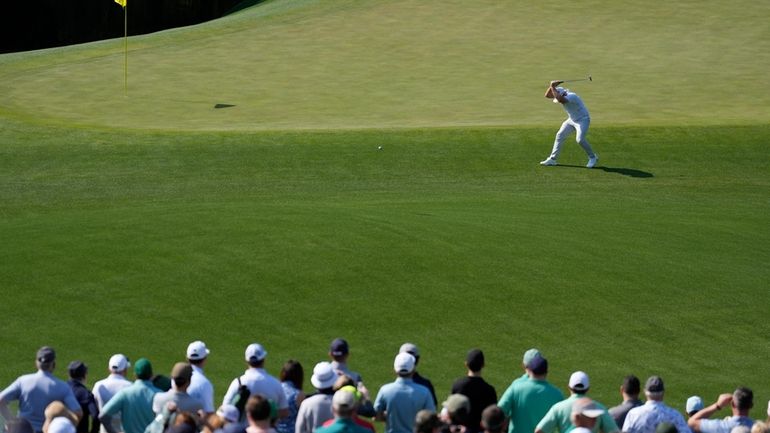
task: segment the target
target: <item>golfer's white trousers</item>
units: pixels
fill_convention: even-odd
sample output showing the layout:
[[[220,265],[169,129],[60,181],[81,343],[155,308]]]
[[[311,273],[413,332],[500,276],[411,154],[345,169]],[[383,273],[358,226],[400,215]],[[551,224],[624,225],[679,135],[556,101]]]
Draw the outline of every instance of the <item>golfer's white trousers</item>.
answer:
[[[556,161],[561,151],[562,146],[568,135],[569,135],[576,131],[576,141],[585,151],[589,158],[596,157],[589,143],[586,138],[590,123],[590,117],[587,116],[576,121],[568,118],[564,121],[556,135],[550,158]]]

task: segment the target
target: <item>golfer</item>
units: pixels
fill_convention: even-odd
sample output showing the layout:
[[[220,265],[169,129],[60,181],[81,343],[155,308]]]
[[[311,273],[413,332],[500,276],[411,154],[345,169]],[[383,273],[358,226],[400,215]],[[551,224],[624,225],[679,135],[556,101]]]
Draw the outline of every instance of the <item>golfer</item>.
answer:
[[[552,151],[549,157],[539,164],[546,166],[555,166],[563,143],[567,136],[573,132],[576,132],[576,140],[585,151],[589,159],[586,168],[593,168],[596,164],[598,160],[598,156],[594,153],[589,143],[586,139],[590,123],[590,116],[588,111],[582,100],[577,94],[562,87],[556,87],[564,81],[551,81],[544,97],[552,99],[554,103],[560,103],[568,114],[568,118],[564,121],[556,135]]]

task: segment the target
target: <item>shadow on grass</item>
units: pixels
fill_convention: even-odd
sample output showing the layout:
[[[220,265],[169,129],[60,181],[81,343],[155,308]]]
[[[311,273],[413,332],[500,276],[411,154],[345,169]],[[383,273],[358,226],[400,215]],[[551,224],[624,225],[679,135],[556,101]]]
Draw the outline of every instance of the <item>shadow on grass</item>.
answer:
[[[266,0],[244,0],[234,6],[229,10],[224,13],[223,16],[229,15],[238,12],[242,10],[256,5],[265,1]]]
[[[605,172],[611,173],[615,173],[635,178],[650,178],[654,177],[653,173],[635,169],[627,168],[608,167],[602,166],[596,166],[593,170],[601,170]],[[571,165],[559,164],[559,167],[582,168],[586,168],[585,166],[577,165]]]

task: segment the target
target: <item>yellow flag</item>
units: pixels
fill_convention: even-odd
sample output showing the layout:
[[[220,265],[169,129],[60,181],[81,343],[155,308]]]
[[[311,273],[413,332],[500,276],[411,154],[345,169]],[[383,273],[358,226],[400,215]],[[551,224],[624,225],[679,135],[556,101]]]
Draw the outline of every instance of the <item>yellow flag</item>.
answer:
[[[115,2],[123,7],[126,7],[127,0],[115,0]]]

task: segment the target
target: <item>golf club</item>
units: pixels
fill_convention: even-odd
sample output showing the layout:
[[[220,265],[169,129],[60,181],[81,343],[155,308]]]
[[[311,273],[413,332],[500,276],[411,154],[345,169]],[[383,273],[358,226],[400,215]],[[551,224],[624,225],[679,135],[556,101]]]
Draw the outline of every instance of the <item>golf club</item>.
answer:
[[[579,79],[561,80],[564,83],[582,81],[592,81],[592,77],[590,75],[586,78]]]

